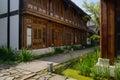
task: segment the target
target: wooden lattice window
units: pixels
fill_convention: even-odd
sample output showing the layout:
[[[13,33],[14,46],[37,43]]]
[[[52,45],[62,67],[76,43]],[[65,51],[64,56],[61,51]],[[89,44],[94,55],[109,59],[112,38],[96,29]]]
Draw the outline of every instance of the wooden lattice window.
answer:
[[[34,39],[37,39],[37,29],[34,29]]]
[[[52,44],[54,44],[54,29],[52,29]]]
[[[47,29],[43,28],[43,47],[47,46],[46,45],[46,30]]]
[[[39,28],[38,33],[38,39],[39,39],[43,38],[41,36],[41,30]]]
[[[63,36],[62,32],[60,32],[60,42],[62,46],[63,44],[63,40],[62,42]]]

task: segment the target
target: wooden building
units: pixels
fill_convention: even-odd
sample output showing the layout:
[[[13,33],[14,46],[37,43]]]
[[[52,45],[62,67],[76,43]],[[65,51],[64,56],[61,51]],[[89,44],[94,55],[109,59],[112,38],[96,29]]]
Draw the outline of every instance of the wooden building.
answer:
[[[77,6],[70,0],[0,0],[0,45],[6,45],[15,49],[21,49],[22,47],[27,48],[37,49],[50,47],[52,46],[56,46],[73,45],[84,44],[86,43],[87,31],[88,30],[86,26],[87,19],[84,18],[88,15],[85,13]]]
[[[120,0],[101,0],[101,58],[110,59],[111,64],[115,63],[114,62],[114,60],[115,56],[120,55]]]

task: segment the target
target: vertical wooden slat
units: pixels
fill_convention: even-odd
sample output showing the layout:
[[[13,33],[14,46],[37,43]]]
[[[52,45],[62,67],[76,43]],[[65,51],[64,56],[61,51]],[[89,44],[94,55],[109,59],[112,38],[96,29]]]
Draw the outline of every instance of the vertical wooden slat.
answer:
[[[50,31],[49,33],[50,23],[48,21],[46,28],[46,47],[49,47],[49,38],[50,40],[49,35]]]
[[[114,0],[109,0],[108,7],[109,8],[108,11],[108,16],[109,14],[108,20],[108,24],[109,22],[108,27],[108,57],[110,60],[112,65],[114,60],[115,54],[114,56],[115,52],[114,48],[115,46],[114,40],[115,38],[114,39],[115,34],[114,36],[115,31],[114,33],[115,29],[115,20],[114,22],[115,18],[114,20],[115,15],[114,6]]]
[[[101,46],[101,58],[107,58],[107,40],[108,42],[107,33],[107,4],[106,0],[101,0],[101,42],[100,40],[101,44],[100,42]]]

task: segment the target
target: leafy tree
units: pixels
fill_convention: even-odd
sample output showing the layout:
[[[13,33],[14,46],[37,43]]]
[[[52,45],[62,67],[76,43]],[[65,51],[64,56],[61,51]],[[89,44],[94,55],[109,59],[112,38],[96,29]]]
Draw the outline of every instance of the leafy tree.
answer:
[[[83,1],[83,5],[81,5],[85,8],[86,12],[88,12],[91,17],[91,18],[90,22],[94,23],[96,26],[97,31],[98,30],[100,25],[100,2],[95,2],[91,1],[90,3],[86,3],[88,2],[85,0]]]

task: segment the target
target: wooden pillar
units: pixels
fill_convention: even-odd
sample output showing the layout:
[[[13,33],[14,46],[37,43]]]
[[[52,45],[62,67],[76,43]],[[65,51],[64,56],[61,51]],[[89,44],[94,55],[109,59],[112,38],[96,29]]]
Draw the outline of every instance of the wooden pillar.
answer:
[[[101,58],[110,59],[110,63],[113,64],[115,55],[115,39],[114,41],[115,37],[114,39],[115,35],[115,18],[114,20],[115,15],[114,2],[115,4],[114,0],[101,0],[101,45],[100,43],[101,47]]]

